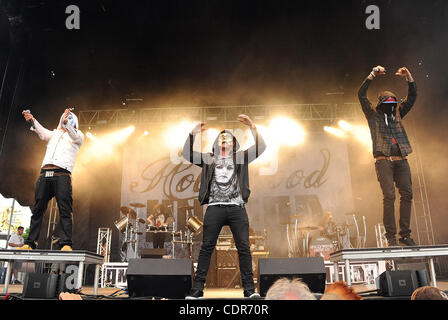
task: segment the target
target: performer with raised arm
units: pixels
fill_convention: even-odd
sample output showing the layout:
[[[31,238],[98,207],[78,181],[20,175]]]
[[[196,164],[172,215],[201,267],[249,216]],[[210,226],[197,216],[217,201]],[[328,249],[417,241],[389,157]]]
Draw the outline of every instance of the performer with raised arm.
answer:
[[[415,104],[417,93],[416,85],[409,70],[405,67],[399,68],[395,74],[407,79],[408,85],[408,93],[407,98],[400,102],[392,92],[388,91],[381,92],[378,97],[378,101],[375,106],[367,99],[367,90],[372,81],[378,76],[387,73],[383,66],[376,66],[364,81],[361,86],[358,93],[359,100],[369,125],[372,139],[376,173],[383,193],[383,221],[389,246],[397,246],[396,234],[397,230],[395,220],[394,208],[395,196],[395,184],[400,194],[400,214],[399,225],[400,243],[405,245],[412,246],[416,245],[411,236],[410,226],[412,198],[412,184],[410,167],[406,158],[412,151],[410,143],[403,125],[402,120]]]
[[[43,216],[46,210],[49,201],[56,196],[60,218],[60,226],[59,243],[62,251],[72,251],[72,192],[71,173],[74,166],[77,153],[84,140],[84,134],[79,130],[78,120],[75,114],[66,108],[60,119],[58,127],[52,131],[45,128],[38,122],[28,110],[22,112],[26,121],[30,122],[32,125],[31,129],[37,133],[40,139],[48,142],[45,156],[42,163],[40,175],[37,181],[35,193],[35,203],[32,212],[29,235],[24,245],[19,249],[24,249],[28,250],[35,249],[41,228]]]
[[[199,255],[197,268],[192,289],[186,299],[197,299],[203,297],[203,290],[210,263],[212,253],[216,245],[219,234],[224,225],[229,225],[233,235],[237,249],[244,296],[248,298],[255,298],[260,296],[255,291],[252,268],[252,260],[249,241],[249,222],[245,206],[250,194],[248,164],[257,158],[266,148],[265,142],[250,118],[243,114],[238,116],[238,120],[249,127],[256,143],[245,151],[239,151],[239,143],[230,131],[226,130],[221,131],[214,143],[212,153],[201,153],[193,150],[194,139],[197,134],[205,130],[205,123],[199,123],[189,135],[184,145],[182,154],[185,159],[194,164],[202,167],[202,174],[198,198],[201,205],[208,205],[204,218],[203,233],[203,240]]]

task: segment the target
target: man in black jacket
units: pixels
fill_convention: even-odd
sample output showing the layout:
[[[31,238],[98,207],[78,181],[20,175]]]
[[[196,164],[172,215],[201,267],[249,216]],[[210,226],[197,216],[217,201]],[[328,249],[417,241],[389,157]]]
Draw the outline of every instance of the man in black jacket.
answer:
[[[406,157],[413,151],[401,120],[412,108],[416,100],[417,94],[416,85],[409,70],[404,67],[397,70],[396,75],[407,78],[408,84],[408,96],[401,103],[391,91],[385,91],[379,94],[378,103],[374,107],[367,98],[367,89],[376,76],[386,74],[385,68],[377,65],[364,81],[359,90],[358,95],[363,111],[367,119],[371,134],[373,146],[373,155],[375,159],[375,167],[377,175],[383,194],[383,221],[389,246],[396,246],[396,227],[394,211],[395,193],[395,184],[400,194],[400,218],[399,222],[400,230],[399,243],[413,247],[415,243],[410,234],[410,227],[412,196],[412,184],[410,168]]]
[[[210,263],[210,259],[223,225],[229,225],[233,235],[238,253],[241,276],[245,297],[251,298],[260,297],[255,291],[253,279],[252,262],[249,240],[249,223],[245,206],[250,194],[248,170],[248,164],[257,158],[266,148],[266,144],[250,118],[246,115],[239,115],[238,120],[251,128],[255,144],[245,151],[238,151],[239,143],[229,130],[221,131],[214,143],[212,153],[201,153],[193,150],[194,139],[197,134],[205,130],[205,123],[199,123],[192,131],[186,141],[182,153],[184,158],[190,162],[202,167],[201,181],[198,199],[202,205],[208,205],[204,218],[203,233],[203,240],[198,259],[198,264],[192,289],[186,299],[197,299],[203,297],[203,289]]]

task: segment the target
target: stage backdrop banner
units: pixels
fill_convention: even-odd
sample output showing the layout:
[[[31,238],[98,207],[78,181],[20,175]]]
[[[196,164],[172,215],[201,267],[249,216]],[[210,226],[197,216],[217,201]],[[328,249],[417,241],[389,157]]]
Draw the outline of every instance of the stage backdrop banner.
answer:
[[[353,201],[348,153],[346,142],[342,140],[324,133],[315,133],[306,138],[302,144],[295,146],[277,146],[266,136],[268,147],[262,156],[249,165],[251,194],[246,207],[249,216],[251,229],[257,234],[267,234],[271,251],[276,251],[279,256],[286,255],[288,248],[286,234],[288,223],[301,226],[318,226],[327,211],[331,212],[333,219],[340,223],[346,222],[347,213],[353,212]],[[130,207],[130,203],[142,203],[145,207],[136,209],[138,216],[145,220],[156,203],[169,204],[176,222],[173,228],[177,231],[185,229],[185,210],[179,208],[187,205],[194,206],[194,214],[202,220],[206,208],[197,202],[200,180],[201,168],[185,161],[180,155],[183,144],[188,135],[178,136],[176,141],[167,138],[167,133],[162,129],[155,129],[146,136],[142,136],[126,144],[124,151],[121,205]],[[200,137],[196,139],[194,149],[200,151],[209,151],[218,132],[208,140]],[[239,139],[243,149],[247,148],[253,141],[250,131],[246,130],[234,135]],[[151,247],[150,241],[144,235],[140,241],[139,247]],[[139,226],[142,230],[147,226]]]

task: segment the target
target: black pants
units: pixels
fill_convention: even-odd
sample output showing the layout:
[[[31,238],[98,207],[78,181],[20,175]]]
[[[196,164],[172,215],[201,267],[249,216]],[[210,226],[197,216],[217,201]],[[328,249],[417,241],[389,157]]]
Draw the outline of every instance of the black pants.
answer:
[[[35,248],[35,243],[39,238],[43,217],[49,201],[55,196],[59,210],[60,222],[59,242],[61,246],[67,245],[72,246],[72,190],[71,175],[64,175],[49,177],[45,177],[41,175],[37,180],[35,194],[35,203],[32,212],[30,227],[30,232],[28,237],[26,243],[33,248]]]
[[[203,290],[210,263],[211,256],[215,247],[221,230],[224,225],[229,225],[233,235],[238,252],[240,270],[243,288],[246,290],[254,290],[252,266],[252,260],[249,241],[249,222],[247,213],[244,207],[236,206],[209,206],[206,211],[204,220],[203,231],[203,240],[198,259],[198,264],[194,280],[193,288]]]
[[[153,247],[156,248],[164,248],[165,239],[166,237],[166,233],[164,232],[155,232],[153,235]]]
[[[394,239],[397,231],[394,212],[395,194],[395,186],[397,187],[400,195],[400,217],[399,222],[400,230],[399,234],[403,237],[409,236],[411,232],[410,227],[412,199],[413,198],[412,189],[412,182],[410,168],[407,160],[393,161],[384,159],[376,161],[375,166],[377,175],[383,194],[383,222],[385,229],[387,239]]]

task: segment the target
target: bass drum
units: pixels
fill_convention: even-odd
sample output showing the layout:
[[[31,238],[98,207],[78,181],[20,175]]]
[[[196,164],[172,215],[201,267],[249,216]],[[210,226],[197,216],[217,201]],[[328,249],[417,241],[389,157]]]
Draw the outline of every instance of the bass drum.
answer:
[[[324,237],[319,237],[311,240],[309,247],[309,253],[310,257],[321,257],[325,260],[329,260],[330,258],[330,254],[335,251],[334,250],[334,246],[332,242],[328,238]]]

